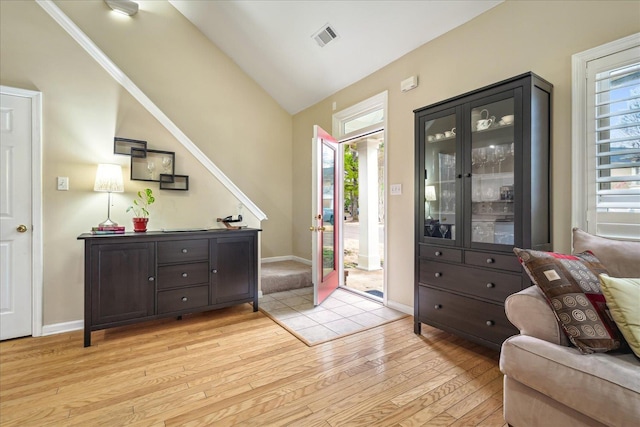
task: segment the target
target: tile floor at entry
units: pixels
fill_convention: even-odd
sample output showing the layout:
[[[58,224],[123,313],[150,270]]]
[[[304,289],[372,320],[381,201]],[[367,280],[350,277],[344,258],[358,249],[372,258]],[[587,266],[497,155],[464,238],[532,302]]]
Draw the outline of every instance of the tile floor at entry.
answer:
[[[380,303],[346,290],[338,289],[325,301],[319,306],[313,307],[313,287],[304,288],[264,295],[259,301],[259,306],[287,327],[303,337],[309,342],[322,341],[383,324],[407,316],[404,313],[385,307]]]

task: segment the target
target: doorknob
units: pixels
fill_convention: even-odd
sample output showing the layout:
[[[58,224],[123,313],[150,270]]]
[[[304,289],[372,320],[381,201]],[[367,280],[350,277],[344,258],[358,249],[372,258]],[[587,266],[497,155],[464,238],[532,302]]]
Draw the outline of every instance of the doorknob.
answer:
[[[312,226],[310,228],[309,226],[309,231],[316,231],[316,228]]]
[[[26,226],[21,224],[21,225],[18,226],[17,229],[18,232],[23,233],[27,231],[27,227]]]

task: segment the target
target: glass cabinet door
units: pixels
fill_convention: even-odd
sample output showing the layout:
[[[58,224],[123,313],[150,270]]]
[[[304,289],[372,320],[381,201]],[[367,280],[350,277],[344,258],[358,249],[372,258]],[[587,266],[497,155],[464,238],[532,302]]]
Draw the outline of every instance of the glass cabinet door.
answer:
[[[514,97],[479,106],[471,109],[471,189],[471,243],[479,243],[514,245],[514,237],[514,123],[516,119],[514,111]]]
[[[452,240],[456,240],[456,201],[457,197],[456,174],[457,143],[456,130],[456,114],[446,116],[426,121],[424,125],[425,169],[424,192],[424,237]]]

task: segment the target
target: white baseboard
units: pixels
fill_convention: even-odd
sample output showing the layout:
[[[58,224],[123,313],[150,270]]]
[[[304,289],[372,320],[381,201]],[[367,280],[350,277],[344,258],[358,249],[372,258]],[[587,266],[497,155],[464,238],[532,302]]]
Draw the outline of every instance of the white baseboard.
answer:
[[[62,333],[80,330],[84,328],[84,320],[78,320],[48,325],[44,325],[42,329],[42,336],[52,335]]]
[[[414,315],[414,308],[411,306],[405,305],[394,301],[388,300],[387,301],[387,305],[388,307],[412,316]]]
[[[268,263],[284,261],[296,261],[307,265],[311,265],[312,264],[311,260],[309,260],[299,257],[291,255],[287,256],[283,256],[275,257],[263,258],[261,259],[261,263]]]

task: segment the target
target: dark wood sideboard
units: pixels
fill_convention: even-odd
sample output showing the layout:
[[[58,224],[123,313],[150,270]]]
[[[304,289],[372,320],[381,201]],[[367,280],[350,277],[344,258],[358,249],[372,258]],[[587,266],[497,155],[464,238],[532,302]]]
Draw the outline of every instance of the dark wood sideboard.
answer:
[[[249,302],[253,304],[254,311],[258,311],[258,229],[233,230],[221,229],[217,230],[174,232],[150,231],[143,233],[131,233],[108,235],[95,235],[86,233],[77,237],[85,242],[85,308],[84,347],[91,346],[91,332],[98,330],[167,317],[206,311]]]

